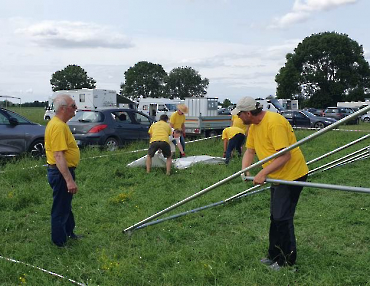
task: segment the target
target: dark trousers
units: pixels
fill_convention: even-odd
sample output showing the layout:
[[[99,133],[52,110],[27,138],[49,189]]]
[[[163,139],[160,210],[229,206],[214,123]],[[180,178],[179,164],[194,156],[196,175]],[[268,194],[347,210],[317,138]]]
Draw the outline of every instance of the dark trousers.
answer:
[[[243,143],[245,139],[245,135],[240,133],[238,133],[232,138],[228,141],[228,144],[225,157],[226,159],[225,163],[228,164],[231,158],[231,154],[234,149],[238,152],[239,156],[241,156],[242,152],[241,153]]]
[[[71,206],[73,195],[69,193],[67,188],[66,183],[62,175],[57,168],[48,168],[48,181],[53,190],[53,202],[51,212],[51,238],[54,244],[59,246],[63,246],[67,241],[67,237],[72,235],[75,225],[74,217],[72,211],[72,206]],[[74,168],[69,168],[73,178],[75,180],[75,175]]]
[[[293,221],[296,207],[303,187],[279,184],[279,185],[271,185],[270,212],[270,221],[269,242],[268,257],[277,262],[280,266],[287,265],[291,265],[295,264],[297,256],[296,238],[295,237]],[[306,175],[296,180],[297,181],[306,181],[308,175]]]

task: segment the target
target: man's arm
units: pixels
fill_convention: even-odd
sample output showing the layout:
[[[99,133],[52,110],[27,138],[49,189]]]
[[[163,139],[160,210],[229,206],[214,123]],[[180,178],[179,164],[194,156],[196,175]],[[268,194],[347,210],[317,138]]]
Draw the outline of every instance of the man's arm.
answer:
[[[68,192],[73,194],[77,193],[78,188],[68,168],[68,167],[67,163],[65,159],[64,152],[62,151],[58,151],[54,152],[54,159],[55,157],[57,167],[60,172],[65,180],[67,185]]]
[[[181,154],[184,155],[185,154],[183,150],[182,146],[179,140],[176,140],[176,144]]]
[[[224,141],[224,148],[223,157],[225,158],[226,153],[227,149],[228,143],[229,140],[226,138],[222,141]]]
[[[247,148],[243,156],[242,163],[242,169],[244,169],[250,166],[252,163],[254,159],[255,154],[255,150],[253,149]],[[249,171],[247,171],[246,174],[248,176],[250,175]]]

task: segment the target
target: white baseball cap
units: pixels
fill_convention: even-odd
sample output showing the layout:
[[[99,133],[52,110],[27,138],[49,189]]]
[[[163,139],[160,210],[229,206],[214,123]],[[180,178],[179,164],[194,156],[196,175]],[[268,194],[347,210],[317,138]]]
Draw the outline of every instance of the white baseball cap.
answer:
[[[250,111],[255,110],[262,107],[259,102],[257,102],[254,98],[247,96],[239,100],[235,108],[231,112],[232,115],[238,115],[240,112],[245,111]]]

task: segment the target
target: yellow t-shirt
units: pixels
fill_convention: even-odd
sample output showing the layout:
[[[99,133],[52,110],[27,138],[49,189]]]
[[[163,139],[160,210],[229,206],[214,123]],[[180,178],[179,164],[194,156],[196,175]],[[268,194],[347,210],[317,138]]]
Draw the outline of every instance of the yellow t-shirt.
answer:
[[[238,127],[232,126],[224,129],[222,133],[222,140],[226,139],[230,140],[231,139],[237,134],[241,133],[241,134],[245,135],[245,131]]]
[[[180,115],[177,111],[173,113],[170,118],[170,123],[173,124],[173,128],[176,129],[182,130],[182,124],[186,123],[185,122],[185,116],[184,114]]]
[[[244,129],[244,134],[248,133],[247,132],[247,128],[248,130],[249,125],[244,124],[242,120],[243,119],[240,119],[238,115],[232,115],[232,119],[231,117],[232,122],[232,126],[238,127],[242,129],[243,131]]]
[[[168,143],[169,143],[169,136],[171,135],[172,131],[172,130],[169,124],[166,122],[162,120],[161,120],[157,122],[153,124],[152,124],[148,131],[149,134],[151,134],[150,144],[151,143],[155,141],[164,141]]]
[[[261,122],[258,124],[251,124],[248,134],[246,145],[247,148],[255,150],[257,157],[261,160],[274,154],[279,150],[287,147],[297,142],[293,129],[289,122],[281,115],[277,113],[267,111]],[[295,180],[307,174],[308,170],[304,157],[299,147],[290,150],[291,158],[282,168],[268,175],[268,177],[275,179],[290,180]],[[270,161],[263,164],[263,168],[267,166],[272,162]]]
[[[79,164],[80,158],[80,152],[76,142],[67,124],[58,118],[59,117],[54,116],[46,126],[45,135],[45,146],[47,161],[48,164],[56,164],[56,161],[54,157],[54,152],[59,151],[64,151],[64,154],[68,167],[75,167]]]

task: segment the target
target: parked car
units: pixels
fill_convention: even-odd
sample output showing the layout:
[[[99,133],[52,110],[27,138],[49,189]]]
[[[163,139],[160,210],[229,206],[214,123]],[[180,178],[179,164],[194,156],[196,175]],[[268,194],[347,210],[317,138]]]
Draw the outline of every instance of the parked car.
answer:
[[[105,147],[110,150],[114,150],[126,143],[136,140],[148,140],[149,136],[148,131],[151,124],[155,121],[150,117],[138,111],[131,109],[109,108],[111,109],[81,110],[77,110],[75,116],[67,122],[71,131],[75,138],[77,143],[80,147],[89,146],[98,146]]]
[[[33,157],[40,157],[45,156],[44,143],[45,126],[38,124],[32,122],[20,115],[4,108],[0,108],[0,157],[13,157],[25,153],[29,153]]]
[[[311,108],[307,108],[306,110],[311,113],[317,116],[322,116],[323,111],[324,111],[323,109]]]
[[[363,122],[370,122],[370,113],[365,113],[367,114],[364,114],[360,117]]]
[[[339,120],[355,112],[354,111],[352,108],[346,107],[328,107],[324,110],[323,115],[324,117],[328,117],[337,119],[338,120]],[[346,123],[349,124],[359,124],[359,118],[357,117]]]
[[[279,112],[290,122],[292,126],[302,127],[323,128],[337,121],[338,120],[336,120],[332,118],[327,118],[319,116],[317,116],[307,111],[303,110],[287,110]]]
[[[227,108],[222,108],[218,109],[218,115],[231,115],[231,111]]]

